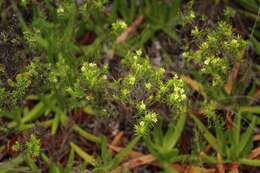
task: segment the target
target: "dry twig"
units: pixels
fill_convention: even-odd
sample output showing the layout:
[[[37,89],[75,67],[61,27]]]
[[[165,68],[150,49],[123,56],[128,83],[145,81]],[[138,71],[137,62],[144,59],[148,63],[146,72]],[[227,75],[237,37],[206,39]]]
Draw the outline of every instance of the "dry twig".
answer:
[[[136,28],[143,22],[144,18],[143,16],[139,16],[122,34],[117,38],[116,43],[123,43]]]

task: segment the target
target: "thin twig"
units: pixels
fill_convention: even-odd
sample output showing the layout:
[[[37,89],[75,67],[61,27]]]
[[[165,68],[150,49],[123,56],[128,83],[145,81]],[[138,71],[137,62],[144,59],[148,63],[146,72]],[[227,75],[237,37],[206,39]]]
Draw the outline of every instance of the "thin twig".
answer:
[[[126,40],[133,31],[143,22],[144,18],[143,16],[139,16],[124,32],[117,38],[116,42],[117,44],[122,43]]]
[[[121,130],[114,138],[112,142],[111,141],[111,146],[116,146],[114,147],[118,146],[119,142],[120,142],[124,134]],[[111,147],[110,150],[112,151]]]
[[[225,89],[228,94],[231,94],[233,88],[233,84],[237,77],[240,69],[240,63],[236,63],[235,65],[230,72],[228,78],[227,82],[225,86]]]
[[[259,147],[255,148],[255,149],[251,151],[251,154],[246,158],[250,159],[254,159],[260,155],[260,147]]]

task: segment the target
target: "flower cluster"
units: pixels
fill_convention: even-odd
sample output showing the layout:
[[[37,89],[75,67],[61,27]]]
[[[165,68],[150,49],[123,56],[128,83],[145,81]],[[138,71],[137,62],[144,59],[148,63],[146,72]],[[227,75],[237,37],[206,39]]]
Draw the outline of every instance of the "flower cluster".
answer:
[[[141,117],[139,121],[134,127],[137,134],[142,135],[146,135],[147,133],[154,125],[158,120],[158,116],[157,113],[153,112],[147,110],[146,106],[142,100],[137,106],[138,114]]]
[[[184,13],[182,17],[182,21],[183,25],[186,25],[192,23],[196,17],[196,15],[193,9],[194,1],[192,0],[187,3],[187,7],[185,8],[187,8]]]
[[[23,30],[23,34],[24,38],[29,45],[30,47],[34,48],[38,47],[36,46],[38,43],[40,38],[41,32],[41,30],[39,29],[33,28],[31,32],[31,30],[25,29]]]
[[[24,6],[26,6],[27,5],[29,1],[27,0],[21,0],[21,4]]]
[[[116,84],[115,88],[119,88],[119,96],[114,96],[123,99],[128,99],[132,92],[142,92],[140,93],[146,92],[146,94],[151,96],[152,94],[151,93],[155,92],[158,85],[161,80],[161,79],[164,74],[165,70],[162,68],[157,69],[151,65],[148,58],[142,56],[142,50],[138,50],[134,53],[129,53],[122,61],[122,63],[127,70],[129,72],[121,78],[123,79],[121,79],[114,84]]]
[[[208,75],[212,77],[212,83],[215,87],[216,85],[221,86],[226,79],[226,74],[230,69],[233,63],[241,60],[240,57],[241,50],[247,47],[248,43],[238,35],[234,33],[231,25],[224,21],[219,21],[215,29],[209,28],[201,32],[197,26],[192,29],[191,34],[194,38],[197,45],[198,49],[194,51],[189,49],[189,50],[183,53],[183,56],[186,60],[186,62],[194,62],[201,66],[200,69],[201,74]]]
[[[133,89],[135,84],[136,84],[136,77],[134,75],[130,74],[129,75],[125,77],[122,81],[122,86],[123,86],[121,90],[121,97],[125,99],[127,99],[130,95],[131,90]]]
[[[57,13],[58,15],[62,15],[64,12],[64,8],[61,6],[57,8]]]
[[[195,12],[192,10],[190,10],[185,16],[184,14],[183,21],[183,25],[185,25],[193,22],[196,17]]]
[[[176,75],[173,75],[175,76],[171,79],[166,82],[168,83],[161,83],[157,98],[162,100],[166,99],[165,102],[171,106],[173,106],[175,109],[176,107],[178,111],[184,111],[184,110],[186,103],[186,98],[187,100],[185,85],[183,80],[181,79]]]
[[[119,20],[113,23],[112,24],[112,28],[111,28],[113,33],[118,33],[116,34],[120,33],[127,28],[127,24],[123,21],[121,20]]]
[[[94,63],[84,63],[81,68],[82,75],[84,80],[85,81],[88,88],[92,90],[96,90],[96,89],[100,88],[107,79],[107,75],[106,75],[108,67],[106,66],[100,68]]]
[[[228,19],[234,17],[236,12],[235,11],[234,9],[230,7],[226,7],[224,10],[224,16]]]
[[[12,86],[13,90],[11,93],[11,103],[12,105],[16,105],[18,100],[24,96],[31,83],[30,76],[29,76],[26,74],[20,74],[16,76],[16,82],[14,82],[9,80],[9,84]]]
[[[215,102],[211,100],[212,101],[204,101],[202,105],[202,111],[204,115],[205,113],[205,115],[208,119],[210,121],[215,121],[217,117],[217,115],[215,111],[217,107],[217,106],[216,102]]]
[[[72,73],[70,66],[66,63],[65,58],[60,55],[59,56],[58,61],[54,66],[54,68],[52,68],[49,74],[49,81],[54,84],[57,85],[61,85],[63,80],[64,82],[68,77],[70,73],[71,71]]]
[[[95,7],[99,9],[103,7],[108,1],[109,0],[93,0],[95,1],[92,0],[91,1],[94,5]],[[90,3],[89,2],[89,4],[90,4]]]
[[[201,71],[201,72],[206,74],[210,74],[212,75],[214,79],[212,84],[215,86],[219,84],[224,84],[222,79],[221,76],[224,76],[227,71],[228,67],[228,64],[225,59],[223,59],[218,57],[210,56],[212,57],[208,57],[203,63],[203,65]]]

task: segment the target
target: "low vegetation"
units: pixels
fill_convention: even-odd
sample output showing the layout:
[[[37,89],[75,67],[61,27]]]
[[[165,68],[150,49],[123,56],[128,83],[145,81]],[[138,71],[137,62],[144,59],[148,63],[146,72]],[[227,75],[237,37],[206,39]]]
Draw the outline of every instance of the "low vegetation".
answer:
[[[7,173],[29,172],[38,173],[42,172],[59,173],[85,172],[104,173],[138,172],[191,173],[259,172],[260,162],[260,107],[259,103],[260,93],[260,66],[259,62],[260,50],[260,13],[259,2],[255,0],[216,0],[212,1],[176,0],[60,0],[56,1],[48,0],[39,1],[35,0],[0,0],[1,17],[0,24],[0,172]]]

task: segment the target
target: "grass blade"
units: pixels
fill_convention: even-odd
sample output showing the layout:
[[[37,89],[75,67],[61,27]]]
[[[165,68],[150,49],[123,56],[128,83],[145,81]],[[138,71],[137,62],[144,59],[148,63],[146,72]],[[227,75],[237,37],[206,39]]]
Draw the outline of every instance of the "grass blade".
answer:
[[[90,164],[94,166],[95,164],[96,166],[96,160],[93,158],[95,157],[93,157],[87,153],[78,146],[72,142],[70,144],[72,149],[83,159],[84,159],[85,162]]]
[[[87,132],[81,128],[77,125],[75,125],[77,124],[73,125],[73,130],[80,135],[86,139],[92,142],[97,143],[101,143],[101,138],[98,137]]]

